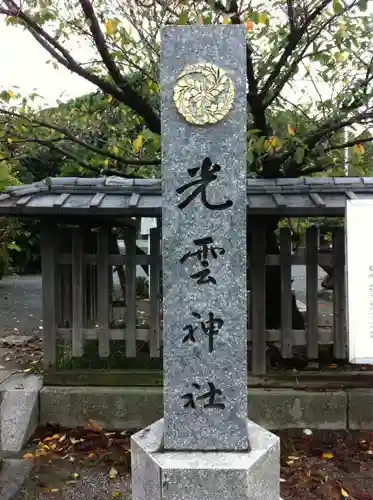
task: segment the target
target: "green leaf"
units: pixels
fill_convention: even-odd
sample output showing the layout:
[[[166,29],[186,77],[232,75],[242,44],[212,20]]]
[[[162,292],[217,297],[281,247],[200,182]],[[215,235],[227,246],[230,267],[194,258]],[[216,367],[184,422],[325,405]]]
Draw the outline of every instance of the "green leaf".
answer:
[[[179,17],[179,18],[176,23],[178,25],[184,25],[188,24],[189,18],[189,12],[186,10],[184,10]]]
[[[10,96],[8,92],[7,91],[3,91],[1,92],[0,93],[0,100],[7,102],[9,102],[11,97]]]
[[[301,146],[297,148],[295,152],[295,159],[296,163],[300,164],[303,162],[305,154],[305,150],[303,146],[302,148]]]
[[[247,161],[249,165],[250,166],[254,161],[254,153],[252,149],[253,148],[248,148],[247,153]]]
[[[338,52],[334,54],[335,59],[337,62],[341,62],[345,61],[346,57],[344,53],[340,52]]]
[[[143,145],[144,139],[144,135],[140,134],[139,134],[135,140],[133,144],[133,149],[134,153],[138,153],[142,147]]]
[[[367,10],[368,6],[368,0],[359,0],[358,5],[358,6],[360,10],[365,12]]]
[[[341,0],[333,0],[333,9],[334,13],[338,15],[343,14],[344,10],[344,9],[340,1]]]
[[[14,242],[7,244],[8,251],[9,250],[14,250],[18,252],[22,251],[21,250],[21,248]]]

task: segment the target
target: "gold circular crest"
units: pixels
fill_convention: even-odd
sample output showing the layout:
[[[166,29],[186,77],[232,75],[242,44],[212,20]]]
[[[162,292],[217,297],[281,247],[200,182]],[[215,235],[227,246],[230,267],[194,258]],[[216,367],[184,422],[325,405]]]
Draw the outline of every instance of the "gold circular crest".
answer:
[[[235,88],[232,80],[224,69],[210,63],[199,63],[191,65],[187,65],[179,75],[173,91],[173,98],[177,109],[187,122],[192,124],[199,125],[215,124],[222,120],[233,108],[235,97]]]

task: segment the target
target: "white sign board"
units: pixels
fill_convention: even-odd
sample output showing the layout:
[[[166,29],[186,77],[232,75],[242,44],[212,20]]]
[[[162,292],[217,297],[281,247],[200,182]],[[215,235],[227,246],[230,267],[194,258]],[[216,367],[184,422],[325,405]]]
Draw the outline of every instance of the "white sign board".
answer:
[[[346,206],[346,254],[347,276],[347,302],[348,324],[349,358],[350,363],[365,364],[373,364],[373,200],[348,200]]]

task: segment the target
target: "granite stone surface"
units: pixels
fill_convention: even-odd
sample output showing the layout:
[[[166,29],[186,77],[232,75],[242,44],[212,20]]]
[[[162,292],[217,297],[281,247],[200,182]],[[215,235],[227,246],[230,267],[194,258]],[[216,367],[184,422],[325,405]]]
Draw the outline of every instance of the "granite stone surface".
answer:
[[[246,288],[246,77],[245,33],[242,26],[215,26],[166,27],[162,30],[161,49],[162,158],[163,180],[163,231],[164,389],[164,446],[166,450],[247,450],[249,446],[247,432],[247,380],[246,333],[247,311]],[[211,63],[225,70],[234,83],[236,96],[233,108],[223,120],[216,124],[204,126],[190,125],[177,110],[173,98],[173,90],[179,75],[186,66],[198,63]],[[202,165],[212,180],[201,187]],[[184,207],[179,207],[198,188],[200,192]],[[194,185],[177,194],[178,189],[194,181]],[[217,210],[210,207],[223,204],[225,208]],[[201,189],[205,188],[205,201]],[[208,238],[204,243],[197,240]]]
[[[162,500],[238,500],[279,500],[280,471],[279,462],[279,438],[250,421],[245,422],[251,445],[251,452],[193,451],[186,452],[180,451],[163,451],[164,420],[156,422],[149,427],[133,435],[131,441],[131,450],[135,473],[135,480],[133,496],[136,500],[146,500],[151,497],[146,495],[153,492],[155,483],[159,484]],[[150,490],[143,486],[136,488],[137,479],[145,477],[145,484],[149,485],[148,478],[153,478],[150,482]]]
[[[1,447],[0,449],[2,456],[8,456],[17,455],[34,432],[39,422],[39,392],[42,386],[42,378],[34,375],[15,374],[3,384],[3,396],[1,404],[0,420],[1,438]]]
[[[22,487],[34,468],[34,464],[29,461],[13,459],[5,459],[3,462],[0,472],[0,496],[1,500],[14,500],[18,498]]]

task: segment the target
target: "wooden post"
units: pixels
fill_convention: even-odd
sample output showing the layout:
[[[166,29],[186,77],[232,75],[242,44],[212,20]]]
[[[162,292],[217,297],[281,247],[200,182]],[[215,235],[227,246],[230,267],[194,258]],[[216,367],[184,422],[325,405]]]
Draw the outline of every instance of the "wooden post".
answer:
[[[158,227],[150,229],[150,256],[151,260],[150,269],[150,328],[149,339],[150,357],[156,358],[160,357],[160,285],[161,263],[161,253],[160,248],[161,232]]]
[[[97,252],[97,296],[98,318],[98,347],[100,359],[109,357],[110,353],[109,322],[109,277],[108,268],[109,270],[108,257],[109,248],[108,241],[108,233],[109,231],[107,227],[101,227],[98,233]]]
[[[316,359],[318,356],[318,228],[314,226],[309,228],[308,227],[306,239],[306,266],[307,310],[307,357],[311,359]]]
[[[54,226],[44,223],[41,228],[41,252],[42,274],[42,294],[43,316],[43,330],[44,366],[47,368],[55,366],[56,360],[57,325],[56,302],[57,267],[56,256],[58,249],[58,238],[57,231]]]
[[[252,286],[251,293],[252,329],[252,371],[254,375],[264,375],[266,372],[266,299],[265,279],[266,271],[266,229],[265,225],[259,224],[252,225],[252,233],[251,238],[252,244],[252,248],[250,269]]]
[[[280,257],[281,279],[281,350],[283,358],[292,358],[292,341],[291,337],[292,333],[292,301],[291,278],[291,231],[287,227],[280,230]]]
[[[72,276],[73,314],[72,337],[72,357],[82,357],[84,350],[83,325],[83,276],[84,268],[83,263],[84,241],[84,234],[82,228],[74,228],[72,235]]]
[[[334,343],[333,349],[335,358],[340,359],[344,359],[346,356],[346,341],[345,318],[345,239],[344,228],[336,228],[333,232],[332,260],[333,264],[333,310],[334,316],[333,321]]]
[[[126,232],[126,239],[125,243],[126,247],[126,268],[125,266],[126,274],[126,330],[125,328],[126,336],[126,357],[136,357],[136,324],[137,320],[136,287],[136,229],[128,228]]]

